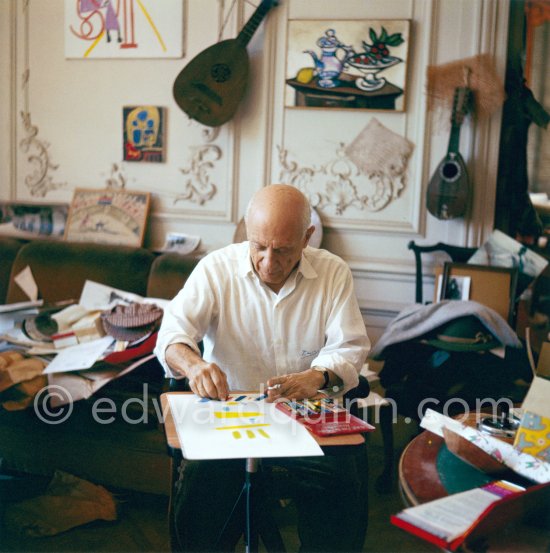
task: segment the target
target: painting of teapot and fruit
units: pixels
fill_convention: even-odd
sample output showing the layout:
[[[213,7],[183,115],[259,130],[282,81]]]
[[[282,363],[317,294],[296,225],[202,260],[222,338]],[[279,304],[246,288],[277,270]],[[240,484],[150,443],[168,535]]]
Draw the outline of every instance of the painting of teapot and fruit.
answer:
[[[288,30],[288,47],[287,56],[285,105],[289,107],[344,108],[380,109],[404,111],[406,80],[410,20],[364,20],[360,21],[290,20]]]

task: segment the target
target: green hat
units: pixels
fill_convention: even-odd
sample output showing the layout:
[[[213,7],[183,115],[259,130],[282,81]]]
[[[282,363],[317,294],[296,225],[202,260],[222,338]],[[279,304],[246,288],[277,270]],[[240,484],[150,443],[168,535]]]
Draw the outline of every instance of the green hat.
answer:
[[[483,324],[478,318],[472,315],[468,315],[451,320],[437,328],[427,336],[426,342],[433,346],[447,351],[466,352],[484,351],[496,348],[502,345],[488,329]]]

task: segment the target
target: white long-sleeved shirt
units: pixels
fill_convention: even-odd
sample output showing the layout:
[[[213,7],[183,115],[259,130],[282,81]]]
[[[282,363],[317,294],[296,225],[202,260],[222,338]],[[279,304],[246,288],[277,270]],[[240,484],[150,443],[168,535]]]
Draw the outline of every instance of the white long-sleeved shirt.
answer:
[[[203,340],[203,358],[218,365],[227,375],[229,388],[235,390],[256,390],[271,377],[305,370],[313,366],[330,369],[344,381],[343,393],[358,384],[358,374],[371,347],[355,295],[351,271],[343,260],[325,250],[308,247],[303,251],[301,261],[277,294],[260,280],[253,268],[249,253],[249,242],[243,242],[214,251],[199,262],[181,290],[165,310],[155,352],[168,377],[176,376],[165,361],[165,350],[172,343],[184,343],[198,352],[198,341]]]

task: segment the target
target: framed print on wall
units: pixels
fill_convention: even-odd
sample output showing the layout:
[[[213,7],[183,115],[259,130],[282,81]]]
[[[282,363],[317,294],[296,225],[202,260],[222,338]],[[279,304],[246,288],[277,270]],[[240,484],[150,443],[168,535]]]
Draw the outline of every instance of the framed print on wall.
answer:
[[[137,247],[142,245],[148,216],[150,200],[150,193],[146,192],[131,191],[123,189],[85,189],[77,188],[74,192],[73,200],[70,205],[65,234],[66,241],[81,242],[90,242],[131,246]]]
[[[286,74],[285,107],[293,107],[366,109],[379,110],[405,111],[406,81],[410,35],[410,20],[290,20],[288,26],[288,42]]]
[[[183,0],[65,0],[65,57],[81,59],[102,58],[181,58],[183,54]]]
[[[123,160],[137,162],[165,162],[165,129],[166,123],[165,108],[154,106],[127,106],[123,108]]]

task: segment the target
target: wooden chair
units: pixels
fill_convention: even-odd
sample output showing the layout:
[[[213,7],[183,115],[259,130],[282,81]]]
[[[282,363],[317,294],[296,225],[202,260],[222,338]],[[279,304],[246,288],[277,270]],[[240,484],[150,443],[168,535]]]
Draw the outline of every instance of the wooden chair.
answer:
[[[472,247],[462,247],[439,242],[433,245],[418,245],[413,241],[408,242],[408,249],[412,250],[415,257],[415,303],[424,303],[423,290],[423,278],[425,269],[423,265],[423,254],[438,252],[444,253],[451,261],[463,263],[467,261],[478,248]],[[394,413],[394,408],[391,402],[385,405],[382,405],[379,411],[379,422],[383,441],[384,459],[384,467],[382,473],[377,479],[376,484],[376,488],[379,493],[389,493],[393,488],[395,480],[394,467],[395,462],[394,457],[394,443],[393,430],[394,418],[397,413]]]
[[[473,247],[464,247],[451,245],[440,242],[434,245],[418,245],[413,241],[408,242],[408,249],[412,250],[415,257],[415,274],[416,278],[415,285],[415,303],[423,303],[423,271],[422,255],[426,253],[439,252],[445,252],[452,262],[465,263],[474,254],[477,248]]]

